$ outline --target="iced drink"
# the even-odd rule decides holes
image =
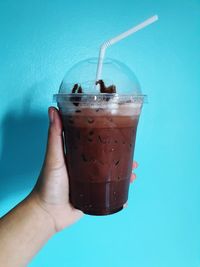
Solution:
[[[66,74],[61,84],[58,95],[54,95],[58,105],[62,118],[64,129],[66,152],[66,160],[69,172],[70,200],[73,206],[81,210],[85,213],[93,215],[104,215],[114,213],[122,209],[128,197],[128,192],[132,166],[137,126],[141,109],[145,95],[142,95],[140,86],[133,72],[124,64],[116,60],[104,60],[106,49],[149,25],[157,20],[159,16],[155,15],[132,28],[106,41],[101,45],[98,60],[91,58],[80,62],[74,65]],[[100,86],[100,91],[94,90],[88,84],[91,80],[93,84]],[[114,81],[115,85],[105,86],[105,82]],[[69,91],[69,82],[75,85],[71,91]],[[92,77],[97,77],[92,81]]]
[[[65,99],[58,104],[63,123],[66,151],[66,160],[69,174],[70,200],[73,206],[87,214],[94,215],[104,215],[114,213],[122,209],[128,198],[128,194],[133,158],[137,126],[142,104],[142,100],[129,96],[124,98],[119,96],[118,98],[108,95],[99,95],[92,97],[87,95],[82,98],[77,96],[77,99],[73,98],[74,103],[69,104],[71,99]]]

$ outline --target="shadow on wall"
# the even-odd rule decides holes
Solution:
[[[38,113],[34,113],[29,110],[28,112],[24,110],[20,115],[15,112],[15,110],[11,111],[5,115],[2,125],[2,130],[3,134],[2,139],[2,143],[3,145],[0,157],[0,201],[6,197],[14,193],[29,189],[33,186],[36,180],[43,162],[44,155],[46,146],[48,123],[48,119],[45,115]]]

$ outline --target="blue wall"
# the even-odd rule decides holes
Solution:
[[[52,94],[56,92],[65,72],[77,61],[93,56],[97,56],[99,45],[108,38],[113,36],[156,13],[160,16],[159,22],[125,40],[108,51],[107,55],[123,61],[133,69],[140,81],[144,91],[149,97],[149,103],[144,108],[139,127],[135,157],[139,164],[137,172],[138,178],[131,187],[128,208],[117,214],[101,218],[86,216],[78,223],[53,237],[31,263],[31,267],[45,266],[50,267],[61,266],[80,267],[121,266],[150,267],[200,267],[200,176],[199,172],[200,162],[200,125],[199,121],[200,79],[199,71],[200,67],[200,0],[151,1],[131,0],[122,1],[114,0],[103,1],[31,0],[0,0],[0,158],[0,215],[2,215],[26,195],[31,189],[35,182],[41,166],[46,142],[47,124],[47,108],[52,102]]]

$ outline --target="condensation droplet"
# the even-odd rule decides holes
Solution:
[[[88,123],[93,123],[94,121],[94,119],[92,118],[88,118]]]
[[[120,160],[119,160],[115,162],[116,167],[118,164],[119,164]]]

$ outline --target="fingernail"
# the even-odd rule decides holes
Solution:
[[[50,123],[53,123],[54,119],[54,110],[50,108],[49,109],[48,115],[49,113],[49,119]]]

